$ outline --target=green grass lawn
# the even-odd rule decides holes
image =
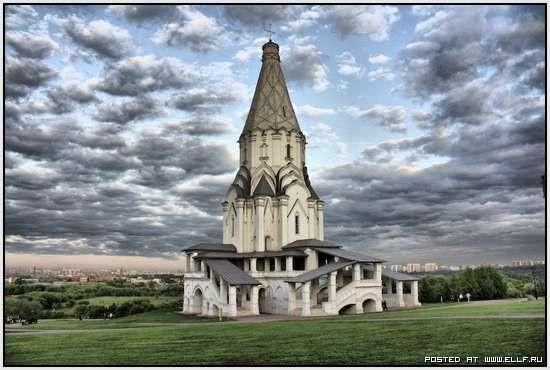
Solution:
[[[432,306],[408,312],[395,312],[355,315],[284,322],[170,325],[165,324],[204,319],[192,316],[182,316],[175,313],[149,313],[103,322],[72,322],[98,329],[85,332],[12,336],[5,336],[5,361],[7,365],[258,365],[423,365],[425,356],[542,356],[545,351],[544,318],[515,319],[498,316],[504,313],[524,313],[543,312],[544,305],[537,302],[516,303],[504,303],[498,306]],[[418,317],[422,311],[431,311],[434,316],[444,316],[441,312],[454,312],[458,316],[471,314],[496,316],[491,319],[468,318],[454,319],[451,314],[446,318],[436,320],[372,321],[374,317],[409,314],[411,318]],[[36,327],[84,329],[62,320],[39,323]]]
[[[434,304],[423,306],[417,309],[381,312],[373,313],[366,316],[356,315],[355,318],[403,318],[457,316],[480,316],[484,315],[499,316],[528,314],[544,314],[545,306],[544,298],[534,301],[511,302],[507,300],[503,300],[501,304],[494,304],[482,306],[478,305],[465,303],[441,304]],[[342,316],[332,318],[336,320],[342,318]]]
[[[183,315],[175,312],[159,311],[151,311],[147,312],[111,320],[79,320],[73,319],[67,320],[63,319],[57,320],[43,320],[36,324],[25,326],[24,330],[53,330],[60,329],[64,330],[83,329],[105,329],[128,328],[151,326],[161,326],[167,324],[189,323],[210,322],[218,322],[217,318],[204,317],[191,315]],[[229,321],[225,317],[224,321]]]

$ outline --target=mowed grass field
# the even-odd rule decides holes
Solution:
[[[168,313],[152,312],[110,321],[72,321],[64,320],[44,322],[32,327],[41,333],[26,335],[6,335],[5,340],[5,365],[279,365],[423,365],[425,356],[529,356],[544,356],[545,348],[544,319],[532,316],[544,314],[544,300],[532,302],[504,303],[480,306],[470,305],[433,305],[410,311],[391,312],[309,319],[305,320],[256,323],[241,323],[236,321],[219,323],[212,319]]]

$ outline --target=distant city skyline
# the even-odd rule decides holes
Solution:
[[[122,268],[124,270],[128,271],[132,270],[144,272],[162,271],[173,272],[182,271],[183,259],[169,260],[159,258],[127,256],[98,256],[94,255],[82,256],[61,256],[50,255],[46,256],[42,255],[32,255],[6,254],[5,269],[22,268],[31,269],[31,267],[52,269],[59,268],[72,268],[87,269],[95,271],[102,269],[114,270]],[[514,266],[529,266],[530,263],[535,264],[545,263],[544,257],[531,259],[527,258],[512,260],[478,263],[474,264],[432,260],[425,262],[414,261],[399,263],[391,261],[386,262],[385,266],[395,271],[418,272],[431,272],[440,270],[443,267],[456,266],[460,267],[467,266],[495,265]],[[419,270],[407,270],[407,265],[418,265]],[[425,270],[426,265],[435,265],[436,269],[428,271]],[[396,265],[402,268],[395,269]]]
[[[325,239],[395,263],[430,262],[435,255],[447,264],[502,263],[516,259],[541,259],[545,252],[545,201],[542,195],[540,176],[545,173],[545,5],[352,5],[241,5],[5,5],[5,261],[78,261],[82,263],[177,266],[181,248],[201,242],[221,242],[221,202],[238,166],[236,141],[248,111],[260,67],[261,45],[268,40],[264,28],[271,22],[296,115],[308,141],[306,152],[309,176],[325,206]]]

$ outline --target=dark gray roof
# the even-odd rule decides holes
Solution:
[[[321,199],[319,197],[313,188],[310,182],[309,176],[307,171],[307,167],[305,166],[304,165],[303,170],[304,180],[307,187],[310,192],[311,196],[310,198],[313,199],[317,200]]]
[[[204,261],[211,269],[217,273],[227,282],[231,285],[260,285],[261,283],[255,279],[245,272],[240,269],[232,263],[227,260],[221,259],[205,259]]]
[[[265,176],[262,176],[257,186],[256,187],[252,196],[254,197],[259,196],[267,196],[274,197],[275,195],[274,191],[273,190],[269,184]]]
[[[255,257],[257,258],[261,258],[289,256],[306,256],[305,252],[298,250],[284,250],[280,251],[256,252],[241,253],[225,252],[212,252],[208,251],[200,253],[196,258],[219,258],[232,259],[251,258]]]
[[[382,275],[390,278],[395,280],[404,281],[416,281],[420,280],[420,278],[416,276],[398,272],[395,272],[388,269],[382,269]]]
[[[236,247],[232,244],[219,244],[205,243],[202,243],[187,247],[186,247],[182,249],[182,252],[199,251],[217,251],[232,252],[236,252]]]
[[[314,248],[315,250],[338,257],[343,258],[349,260],[360,262],[386,262],[383,260],[375,257],[369,256],[359,252],[353,251],[348,249],[326,248]]]
[[[336,248],[341,248],[342,246],[330,242],[314,239],[303,239],[301,240],[297,240],[282,247],[282,249],[297,248],[315,247]]]
[[[344,267],[350,265],[354,263],[353,261],[341,261],[327,264],[320,267],[314,270],[308,271],[300,275],[290,278],[284,280],[288,282],[301,283],[306,282]]]

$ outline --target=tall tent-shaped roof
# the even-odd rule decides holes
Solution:
[[[262,66],[249,112],[241,136],[252,130],[258,129],[262,130],[271,129],[278,130],[283,128],[289,131],[294,130],[301,133],[300,129],[290,98],[282,69],[280,64],[279,45],[271,41],[263,44]]]

